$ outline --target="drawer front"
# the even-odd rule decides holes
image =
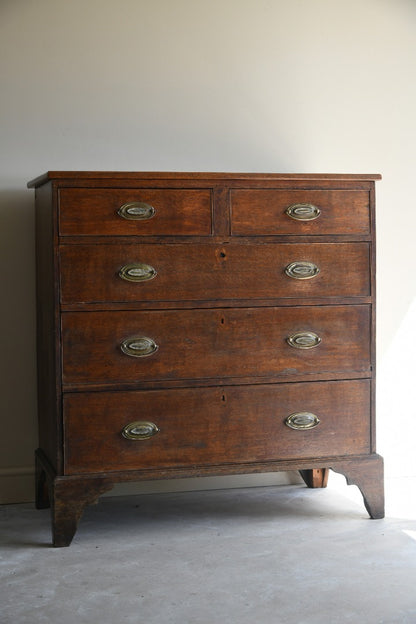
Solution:
[[[192,245],[186,244],[96,245],[62,245],[60,250],[61,266],[61,303],[95,302],[164,301],[236,299],[261,299],[287,297],[369,296],[370,292],[369,267],[369,244],[363,243],[264,244]]]
[[[365,235],[370,234],[369,192],[359,190],[294,190],[278,189],[274,190],[250,189],[231,190],[232,228],[233,235],[276,235],[280,234],[293,235],[346,235],[350,234]],[[285,212],[292,207],[292,217]]]
[[[280,308],[260,308],[103,312],[66,312],[62,314],[63,380],[66,384],[104,383],[141,383],[153,380],[213,379],[242,377],[283,376],[287,377],[305,374],[339,372],[345,373],[370,371],[369,333],[370,321],[370,305],[353,306],[307,306]]]
[[[211,190],[187,189],[87,189],[65,188],[60,190],[59,203],[59,231],[62,236],[107,235],[132,235],[136,236],[169,235],[196,235],[207,236],[211,234],[212,221]]]
[[[78,393],[66,395],[64,399],[65,447],[65,474],[109,471],[164,468],[186,466],[203,466],[229,463],[261,462],[283,459],[339,456],[369,452],[369,402],[370,392],[368,380],[209,388],[182,389],[153,391]],[[309,429],[292,429],[285,423],[288,417],[299,412],[313,414],[319,419],[319,424]],[[131,426],[126,435],[153,433],[152,437],[133,439],[124,437],[122,432],[127,425],[138,422],[146,424]]]

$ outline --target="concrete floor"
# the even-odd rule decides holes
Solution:
[[[86,510],[71,547],[58,549],[50,547],[49,511],[36,511],[31,503],[0,507],[1,546],[0,624],[271,624],[395,624],[416,624],[416,515],[414,505],[415,481],[395,480],[402,490],[387,485],[388,517],[384,520],[369,520],[355,486],[347,487],[342,476],[331,474],[328,489],[309,490],[300,485],[105,498]]]

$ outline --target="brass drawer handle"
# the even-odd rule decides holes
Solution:
[[[321,343],[321,339],[316,333],[309,331],[303,331],[291,334],[287,339],[288,344],[293,348],[302,349],[311,349],[317,347]]]
[[[317,426],[320,422],[319,418],[315,414],[308,412],[298,412],[292,414],[285,419],[285,425],[293,429],[298,430],[306,430],[311,429]]]
[[[123,218],[129,220],[147,220],[152,218],[155,216],[156,212],[155,208],[149,204],[142,202],[128,202],[120,207],[117,214]]]
[[[146,357],[151,355],[155,353],[159,348],[155,341],[151,338],[143,336],[137,336],[135,337],[130,337],[126,339],[121,343],[120,347],[123,353],[129,356],[134,357]]]
[[[311,262],[305,261],[297,261],[289,264],[285,269],[285,274],[294,279],[302,280],[314,278],[319,274],[320,270],[318,266]]]
[[[289,217],[295,220],[302,221],[309,221],[317,219],[321,213],[320,209],[316,206],[310,203],[297,203],[288,207],[285,212]]]
[[[146,421],[136,421],[126,425],[123,429],[122,432],[123,437],[130,440],[134,440],[138,441],[148,439],[160,432],[160,429],[154,423]]]
[[[150,265],[143,263],[133,263],[125,265],[120,269],[119,273],[119,277],[125,281],[134,282],[140,282],[147,281],[151,280],[156,277],[157,271]]]

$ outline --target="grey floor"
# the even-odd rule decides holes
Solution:
[[[300,485],[105,498],[87,509],[70,548],[55,549],[50,547],[49,511],[35,511],[32,503],[0,507],[1,547],[0,624],[138,624],[259,624],[416,623],[416,510],[413,506],[415,481],[396,480],[394,488],[387,483],[388,517],[383,520],[369,520],[355,487],[348,487],[332,475],[327,490],[309,490]]]

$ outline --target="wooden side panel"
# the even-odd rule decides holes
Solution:
[[[55,286],[58,280],[58,263],[55,242],[56,231],[55,227],[56,213],[54,209],[54,204],[52,182],[36,190],[36,256],[37,292],[37,359],[38,393],[39,445],[44,452],[55,471],[60,472],[62,468],[61,406],[60,381],[60,347],[59,342],[60,330],[58,296],[57,290]]]

